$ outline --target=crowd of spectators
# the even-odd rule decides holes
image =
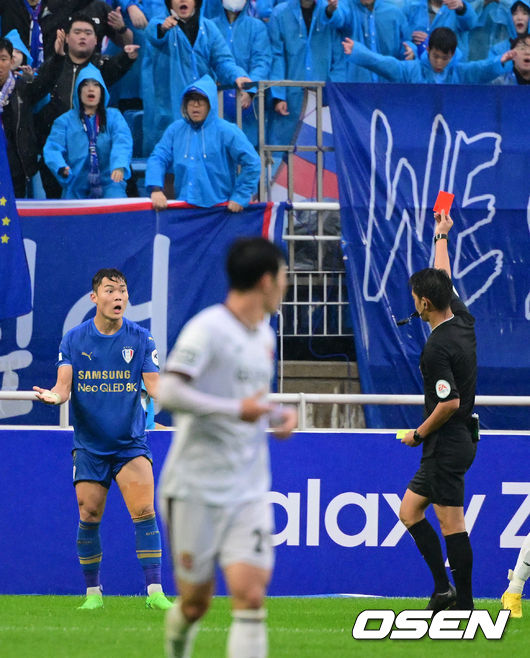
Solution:
[[[254,82],[264,79],[348,82],[479,83],[517,85],[530,84],[530,0],[279,0],[39,0],[0,0],[0,115],[6,137],[9,163],[17,198],[32,195],[31,181],[38,170],[47,198],[91,198],[135,195],[136,189],[130,173],[133,152],[148,159],[146,179],[155,204],[162,208],[168,193],[159,176],[173,172],[176,198],[201,206],[227,201],[235,211],[249,202],[257,164],[250,157],[258,143]],[[301,88],[277,86],[267,96],[267,142],[275,144],[291,143],[304,98]],[[243,112],[243,132],[212,120],[218,104],[211,95],[216,83],[222,90],[224,118],[235,122],[235,94],[240,93]],[[228,143],[216,163],[208,156],[207,142],[214,130]],[[171,149],[180,144],[190,155],[177,163]],[[201,159],[201,187],[192,185],[198,164],[194,158]],[[191,100],[208,108],[201,121]],[[242,192],[238,167],[247,173]]]

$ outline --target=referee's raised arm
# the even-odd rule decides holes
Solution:
[[[437,269],[443,269],[451,278],[451,269],[448,248],[448,234],[453,225],[453,219],[442,210],[441,213],[434,213],[436,223],[434,239],[435,249],[435,254],[434,267]]]

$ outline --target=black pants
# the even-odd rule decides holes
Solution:
[[[45,164],[43,160],[41,160],[40,165],[40,172],[42,184],[46,194],[46,198],[51,199],[60,199],[62,196],[62,188],[51,171]]]

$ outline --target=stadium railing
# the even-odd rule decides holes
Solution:
[[[314,403],[327,404],[348,404],[407,405],[424,405],[424,395],[362,394],[337,394],[273,393],[268,395],[270,401],[276,403],[297,405],[299,412],[299,419],[298,430],[307,430],[306,415],[306,405]],[[530,396],[502,396],[478,395],[475,399],[475,406],[530,406]],[[36,394],[32,391],[8,391],[0,390],[0,400],[36,400]],[[69,426],[69,413],[68,404],[62,404],[60,408],[60,419],[59,426],[64,428]]]

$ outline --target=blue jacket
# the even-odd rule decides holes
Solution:
[[[313,12],[309,35],[302,14],[299,0],[288,0],[274,7],[269,23],[269,32],[273,56],[270,78],[274,80],[327,81],[328,80],[341,81],[345,80],[345,60],[339,32],[333,27],[325,16],[326,0],[318,0]],[[271,94],[273,98],[287,101],[289,116],[281,116],[272,110],[269,126],[269,141],[274,144],[290,144],[297,126],[304,96],[303,90],[295,87],[272,87]]]
[[[507,40],[508,36],[515,36],[515,30],[509,7],[504,5],[499,2],[490,2],[487,6],[475,7],[478,18],[476,26],[471,31],[469,37],[469,59],[473,60],[485,58],[490,54],[490,51],[494,45]]]
[[[511,7],[512,7],[519,2],[526,6],[530,12],[530,0],[516,0],[511,4],[510,8],[505,10],[509,19],[507,22],[507,29],[508,33],[507,38],[491,45],[490,51],[489,55],[497,55],[502,54],[511,48],[510,39],[514,39],[517,35],[513,21],[511,11]],[[502,16],[502,9],[499,7],[498,16]]]
[[[109,95],[99,70],[90,63],[81,70],[77,79],[73,100],[73,109],[61,115],[55,120],[43,150],[45,163],[54,174],[63,188],[62,198],[69,199],[86,198],[89,193],[88,175],[90,167],[89,148],[89,140],[79,115],[80,105],[78,93],[79,86],[85,79],[95,79],[103,88],[107,106]],[[132,154],[132,137],[126,121],[117,109],[106,107],[106,129],[98,134],[96,144],[103,194],[103,198],[117,198],[126,197],[126,182],[116,183],[111,180],[110,175],[114,169],[123,168],[125,180],[131,176],[130,165]],[[66,179],[58,174],[59,169],[70,166],[70,174]]]
[[[430,24],[428,5],[427,0],[411,0],[407,8],[411,31],[416,31],[420,30],[429,34],[435,29],[441,27],[446,27],[451,29],[455,32],[458,42],[458,47],[462,53],[464,59],[468,59],[469,45],[469,32],[477,25],[478,19],[477,15],[471,4],[466,0],[462,0],[466,9],[465,13],[459,14],[454,10],[449,9],[446,5],[442,6]]]
[[[518,85],[519,83],[516,76],[514,70],[507,72],[492,81],[493,86],[494,85],[507,86]]]
[[[238,66],[248,72],[248,77],[256,81],[269,79],[272,59],[270,42],[266,26],[262,21],[247,14],[249,1],[233,23],[229,22],[223,9],[220,0],[216,0],[221,6],[221,10],[216,17],[212,19],[223,36]],[[258,139],[258,134],[256,113],[253,106],[243,110],[243,130],[253,145],[257,147]],[[236,122],[235,90],[226,90],[224,94],[224,118],[232,122]],[[256,94],[257,86],[247,91]]]
[[[376,0],[371,11],[362,5],[359,0],[340,0],[338,7],[329,20],[330,24],[340,30],[342,35],[350,37],[357,43],[362,43],[373,51],[383,55],[390,55],[397,58],[402,58],[404,54],[403,42],[407,42],[415,51],[415,47],[411,41],[411,31],[403,11],[394,4],[385,0]],[[347,61],[346,79],[350,81],[361,82],[377,82],[377,76],[365,70],[355,67],[351,67],[351,62]],[[334,81],[340,81],[334,76]]]
[[[237,64],[242,70],[247,72],[249,77],[253,80],[265,80],[269,77],[272,58],[269,38],[265,24],[261,21],[247,14],[248,0],[246,6],[237,17],[233,23],[229,23],[224,10],[217,16],[211,20],[215,23],[225,40]],[[256,91],[257,87],[251,91]]]
[[[199,16],[199,31],[193,47],[181,28],[177,26],[169,30],[159,39],[158,26],[162,24],[170,12],[166,12],[150,21],[145,31],[146,39],[142,77],[142,95],[144,106],[144,153],[149,154],[154,146],[170,123],[180,116],[180,105],[182,92],[186,86],[206,74],[211,76],[224,86],[233,86],[236,78],[247,75],[245,70],[237,65],[226,43],[217,26],[211,20]]]
[[[165,173],[171,170],[175,177],[174,183],[176,198],[197,206],[208,207],[231,200],[245,206],[249,203],[252,195],[256,191],[261,169],[259,156],[241,130],[235,125],[218,117],[218,106],[216,85],[210,76],[205,75],[185,89],[181,98],[181,108],[182,118],[172,123],[167,129],[148,160],[146,172],[146,187],[163,186]],[[210,109],[205,121],[199,125],[192,123],[185,112],[183,97],[187,90],[194,88],[209,98]],[[237,175],[238,164],[242,168]]]
[[[408,83],[428,83],[461,84],[488,83],[506,71],[500,61],[500,57],[472,62],[460,62],[461,57],[457,51],[442,73],[436,74],[432,68],[426,50],[420,58],[409,61],[401,61],[392,57],[384,56],[374,53],[361,44],[356,43],[350,56],[357,65],[365,67],[391,82]]]
[[[302,14],[299,0],[288,0],[275,6],[269,22],[269,33],[273,55],[271,79],[276,80],[286,79],[291,80],[324,81],[329,79],[330,70],[344,62],[340,34],[325,15],[327,4],[326,0],[318,0],[314,9],[309,35]],[[274,97],[286,99],[285,88],[274,88]]]

